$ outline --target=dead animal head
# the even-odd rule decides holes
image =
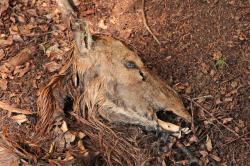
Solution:
[[[160,120],[157,116],[157,111],[170,112],[183,119],[190,122],[191,118],[189,114],[185,109],[181,101],[176,92],[163,82],[159,78],[148,71],[139,57],[136,53],[130,50],[123,44],[119,41],[109,37],[98,37],[93,42],[91,48],[85,53],[81,54],[76,51],[74,64],[79,80],[82,80],[82,84],[84,84],[84,107],[88,106],[89,110],[93,110],[94,107],[98,107],[96,114],[113,123],[120,123],[144,126],[148,129],[154,130],[159,126],[166,130],[175,132],[179,130],[179,127],[171,123]]]

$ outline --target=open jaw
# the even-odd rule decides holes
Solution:
[[[161,109],[160,109],[156,111],[157,122],[158,124],[163,130],[174,133],[179,132],[180,132],[181,128],[181,127],[182,126],[178,125],[178,122],[177,117],[173,112]]]

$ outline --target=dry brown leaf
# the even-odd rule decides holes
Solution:
[[[30,16],[37,16],[37,14],[36,9],[28,9],[27,12]]]
[[[0,49],[0,62],[5,56],[5,54],[3,49]]]
[[[0,89],[4,91],[7,90],[8,86],[8,81],[4,79],[0,79]]]
[[[217,60],[221,59],[222,55],[221,51],[217,51],[212,54],[213,60]]]
[[[17,42],[23,42],[23,40],[21,36],[17,34],[15,35],[13,35],[13,40]]]
[[[35,53],[36,49],[35,45],[30,47],[25,48],[22,50],[16,55],[6,62],[8,64],[11,66],[15,67],[21,65],[29,60],[34,53]]]
[[[207,157],[208,156],[208,152],[206,151],[199,151],[199,152],[203,157]]]
[[[225,118],[221,121],[223,121],[223,124],[225,124],[232,121],[234,119],[232,118]]]
[[[0,3],[0,17],[2,13],[8,9],[9,5],[9,0],[1,0]]]
[[[12,37],[8,37],[5,41],[5,39],[0,39],[0,46],[9,46],[13,44],[13,38]]]
[[[206,144],[205,144],[208,151],[212,151],[213,146],[212,148],[212,142],[209,136],[207,134],[207,137]]]
[[[21,67],[17,66],[19,67],[16,68],[15,69],[13,73],[13,74],[18,76],[19,77],[23,77],[30,69],[30,63],[27,62],[24,67],[19,66]]]
[[[21,114],[17,115],[11,117],[12,120],[20,125],[25,122],[28,121],[28,120],[26,116],[27,115]]]
[[[36,25],[31,24],[28,24],[24,25],[18,26],[20,33],[24,35],[30,34],[32,29],[36,27]]]
[[[62,59],[62,57],[63,51],[59,49],[59,45],[57,42],[55,45],[51,46],[48,48],[47,48],[45,52],[48,57],[52,59],[50,60],[58,59]]]
[[[64,120],[61,127],[61,129],[64,133],[68,131],[68,129],[67,124]]]
[[[56,25],[57,29],[60,29],[58,30],[63,31],[67,29],[67,28],[68,27],[63,24],[58,24]]]
[[[218,162],[222,161],[220,160],[222,159],[217,156],[212,154],[209,156],[214,160]]]
[[[120,33],[120,37],[124,39],[128,39],[130,36],[132,32],[132,29],[125,29],[127,30],[122,30]]]
[[[49,72],[53,72],[56,71],[60,69],[62,65],[57,63],[54,61],[50,62],[49,62],[43,65],[45,69],[46,68]]]
[[[18,15],[17,18],[18,21],[22,23],[26,23],[26,20],[24,15]]]
[[[187,144],[185,145],[188,146],[189,146],[195,142],[199,141],[198,140],[198,139],[194,134],[189,140]]]

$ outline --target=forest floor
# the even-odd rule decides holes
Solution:
[[[141,0],[125,0],[121,1],[115,0],[104,1],[100,0],[85,0],[77,5],[80,18],[90,21],[90,29],[93,34],[103,34],[112,36],[122,41],[139,54],[146,66],[155,72],[181,95],[185,105],[194,117],[194,137],[192,137],[192,145],[190,149],[195,156],[203,161],[204,165],[249,165],[250,161],[250,79],[250,0],[190,0],[184,1],[176,0],[172,1],[162,0],[145,1],[144,8]],[[36,112],[36,102],[39,88],[47,84],[53,74],[58,72],[64,62],[62,54],[70,49],[70,40],[67,27],[60,14],[57,4],[53,1],[48,0],[34,1],[24,0],[20,1],[14,0],[4,4],[4,0],[0,8],[0,67],[9,62],[10,67],[0,68],[0,101],[24,110],[29,110]],[[13,115],[1,110],[1,118],[6,117],[21,124],[26,122],[33,123],[35,117]],[[145,26],[150,27],[158,42],[152,36]],[[146,22],[142,16],[142,11],[146,16]],[[26,58],[20,60],[17,56]]]

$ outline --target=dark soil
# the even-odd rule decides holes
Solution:
[[[106,1],[94,0],[83,1],[78,7],[80,17],[90,21],[90,26],[92,33],[109,35],[121,40],[140,55],[146,65],[180,93],[187,108],[194,116],[194,135],[198,138],[192,145],[191,152],[197,157],[203,161],[204,165],[250,165],[250,133],[250,54],[250,0],[244,0],[239,1],[233,0],[197,0],[179,1],[156,0],[145,2],[145,12],[148,25],[157,37],[161,44],[157,43],[146,29],[142,19],[142,5],[141,0],[125,0],[121,1],[113,0]],[[0,61],[1,66],[9,59],[14,56],[24,48],[48,42],[51,46],[59,42],[59,50],[67,51],[70,46],[70,37],[64,23],[55,10],[57,6],[54,1],[44,0],[33,4],[29,1],[11,1],[8,9],[2,13],[0,20],[0,39],[6,39],[14,34],[19,35],[23,40],[14,40],[12,44],[6,45],[0,45],[0,51],[3,50],[4,56]],[[42,49],[38,48],[29,62],[29,71],[20,77],[12,73],[6,80],[2,74],[0,89],[0,100],[13,104],[22,109],[29,109],[36,112],[36,103],[38,88],[45,86],[48,81],[58,70],[48,72],[49,68],[55,67],[46,67],[47,62],[56,62],[59,66],[63,64],[63,57],[48,57]],[[34,28],[28,28],[27,32],[13,32],[13,26],[20,26],[34,24]],[[206,140],[209,136],[212,141],[212,150],[208,152]],[[9,115],[5,112],[1,111],[2,118]],[[8,82],[6,89],[3,85],[3,80]],[[192,141],[186,140],[185,145]]]

